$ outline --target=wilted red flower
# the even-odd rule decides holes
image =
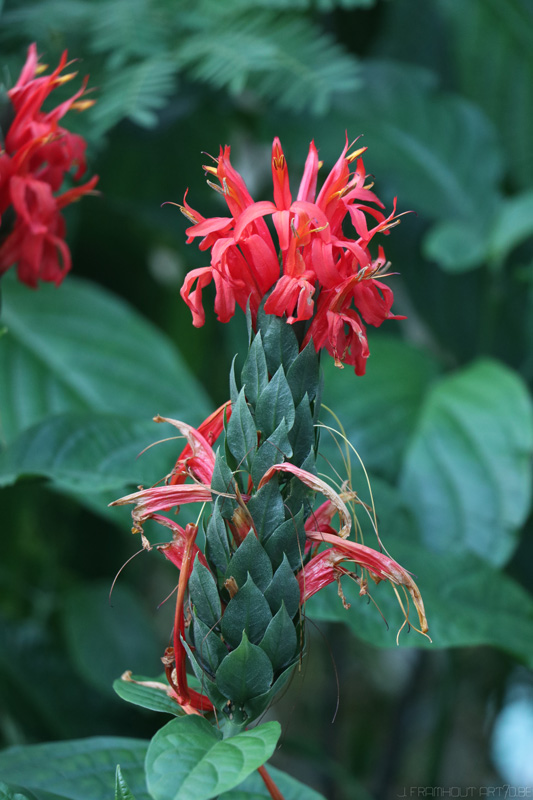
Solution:
[[[12,108],[12,120],[4,134],[4,139],[0,151],[0,275],[16,263],[18,276],[21,281],[35,289],[39,280],[54,282],[58,286],[71,267],[70,252],[65,242],[65,222],[60,210],[92,190],[99,179],[95,176],[85,183],[59,194],[66,173],[75,167],[74,180],[79,180],[86,171],[85,153],[86,143],[81,136],[71,133],[59,125],[59,120],[72,108],[83,110],[94,103],[90,100],[80,100],[87,86],[87,78],[73,96],[47,112],[42,111],[42,104],[54,89],[74,77],[76,73],[61,74],[67,65],[67,52],[63,53],[58,66],[50,75],[41,75],[45,67],[39,65],[36,44],[29,46],[27,61],[15,85],[6,93]]]
[[[324,347],[334,358],[338,366],[345,363],[353,365],[357,374],[364,374],[369,353],[364,322],[378,327],[385,319],[400,318],[391,312],[393,292],[377,278],[387,273],[389,266],[381,246],[376,257],[371,256],[369,245],[377,233],[386,233],[397,221],[396,206],[388,217],[380,210],[384,206],[370,188],[361,156],[366,147],[350,153],[348,141],[317,196],[318,171],[321,165],[315,145],[311,142],[296,201],[292,197],[286,160],[277,137],[273,142],[272,161],[274,201],[253,202],[242,177],[230,165],[230,147],[222,148],[214,166],[203,167],[221,184],[208,183],[224,196],[232,216],[206,219],[184,202],[180,209],[194,224],[187,229],[188,243],[201,236],[200,250],[211,250],[211,266],[193,270],[186,277],[181,293],[193,315],[193,325],[202,326],[205,319],[201,292],[213,279],[216,289],[215,310],[220,321],[227,322],[233,315],[237,304],[244,310],[249,306],[254,324],[261,303],[266,297],[265,313],[286,317],[289,323],[302,322],[307,326],[303,346],[312,339],[317,352]],[[356,237],[348,239],[343,230],[343,222],[349,215]],[[271,216],[278,240],[276,245],[264,220],[264,216]]]

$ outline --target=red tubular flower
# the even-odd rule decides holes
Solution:
[[[213,280],[216,288],[215,310],[220,321],[226,322],[233,316],[236,304],[245,310],[249,304],[254,326],[259,306],[264,299],[265,313],[286,317],[288,323],[302,322],[307,325],[302,347],[312,340],[317,351],[325,347],[338,365],[351,364],[359,375],[364,374],[369,353],[364,322],[377,326],[387,319],[402,319],[391,312],[392,291],[376,278],[387,274],[388,266],[381,246],[375,259],[369,249],[375,235],[387,232],[397,221],[396,204],[388,217],[381,211],[383,205],[370,188],[361,156],[366,147],[351,153],[348,139],[340,156],[317,195],[318,172],[321,166],[315,144],[311,142],[296,201],[292,197],[286,160],[279,139],[275,137],[272,150],[273,201],[253,201],[242,178],[230,165],[230,147],[221,148],[215,167],[204,167],[221,185],[209,184],[225,197],[231,216],[206,219],[184,202],[181,210],[194,224],[187,230],[188,242],[201,236],[200,250],[211,250],[211,265],[190,271],[180,293],[192,312],[194,326],[204,325],[205,317],[202,301],[202,289]],[[271,215],[278,241],[277,247],[263,219]],[[350,239],[343,231],[347,215],[356,235]]]
[[[71,267],[70,252],[65,242],[65,222],[60,212],[67,205],[92,191],[98,180],[97,175],[85,183],[59,194],[65,175],[75,167],[74,180],[79,180],[86,171],[85,152],[86,144],[82,137],[71,133],[59,125],[59,121],[72,108],[82,110],[92,105],[93,101],[80,99],[85,91],[87,80],[73,96],[48,112],[42,112],[42,105],[51,92],[63,83],[75,77],[76,73],[61,74],[67,65],[67,52],[64,53],[57,68],[49,75],[39,75],[43,68],[39,66],[36,45],[31,44],[26,63],[15,86],[7,93],[14,115],[6,133],[0,158],[0,276],[16,262],[18,278],[32,288],[37,287],[39,280],[49,281],[59,285]],[[14,224],[10,226],[10,211],[14,213]]]

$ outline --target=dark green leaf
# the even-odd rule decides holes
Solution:
[[[324,796],[285,773],[279,770],[269,766],[267,771],[282,793],[284,800],[325,800]],[[271,796],[260,775],[255,771],[241,784],[230,792],[219,795],[219,800],[270,800]]]
[[[153,800],[209,800],[233,788],[271,757],[281,732],[278,722],[270,722],[225,740],[220,732],[199,716],[188,716],[169,723],[156,734],[149,746],[146,763],[148,787]]]
[[[210,629],[219,625],[222,613],[221,609],[221,605],[216,582],[211,572],[200,561],[197,556],[189,581],[188,586],[191,606],[193,607],[195,615],[199,617]]]
[[[202,622],[197,616],[193,615],[193,629],[196,660],[214,676],[223,658],[227,656],[228,650],[219,635]]]
[[[259,396],[256,405],[255,422],[263,437],[271,436],[284,418],[289,431],[293,425],[295,414],[294,404],[284,371],[281,365],[271,380]]]
[[[315,430],[309,400],[306,393],[296,409],[294,424],[290,432],[289,438],[293,446],[294,451],[292,461],[296,465],[300,467],[312,449],[314,454],[315,436]]]
[[[206,534],[206,555],[209,560],[220,572],[225,573],[225,571],[230,559],[230,551],[225,524],[219,509],[221,500],[217,498],[213,506],[213,512],[207,525]]]
[[[268,371],[263,346],[262,337],[259,331],[252,341],[246,360],[241,373],[241,379],[247,399],[254,407],[258,397],[268,383]]]
[[[251,464],[254,455],[257,448],[257,436],[256,425],[247,404],[243,388],[238,397],[237,401],[232,407],[232,413],[227,427],[226,440],[228,448],[237,461],[238,469],[243,464]]]
[[[276,480],[274,477],[256,493],[252,496],[247,505],[249,511],[252,516],[257,533],[260,541],[271,534],[285,518],[283,500]]]
[[[219,507],[221,515],[225,519],[231,519],[233,513],[238,504],[230,497],[224,497],[225,494],[235,494],[235,480],[232,472],[226,463],[220,451],[218,451],[216,457],[211,483],[211,487],[213,496],[213,503],[219,498]]]
[[[283,602],[287,611],[292,620],[298,609],[300,604],[300,590],[298,582],[295,577],[285,553],[282,562],[274,574],[271,584],[267,588],[264,594],[274,615],[281,607]]]
[[[306,392],[310,401],[314,401],[317,393],[320,373],[319,362],[319,356],[315,350],[313,343],[309,342],[307,346],[301,351],[291,365],[287,372],[287,381],[290,388],[294,403],[297,406],[302,400]]]
[[[279,425],[273,433],[263,442],[255,453],[252,465],[251,472],[252,479],[254,486],[258,485],[265,472],[273,465],[284,461],[291,457],[293,453],[288,434],[286,421],[283,418]]]
[[[246,582],[239,589],[229,602],[222,618],[222,633],[224,638],[230,646],[234,648],[238,646],[245,631],[249,640],[255,645],[261,640],[272,617],[269,606],[262,593],[257,587],[249,574]]]
[[[295,515],[281,524],[268,538],[264,543],[264,547],[273,564],[274,569],[280,566],[283,560],[284,556],[286,556],[292,569],[296,570],[302,565],[305,542],[305,534],[303,525],[304,519],[304,513],[302,508]]]
[[[280,609],[273,618],[266,631],[264,636],[259,645],[267,655],[273,667],[275,672],[288,665],[294,658],[297,648],[297,638],[294,624],[288,614],[283,601]]]
[[[242,543],[235,552],[227,568],[225,578],[233,577],[239,586],[243,586],[247,580],[248,574],[252,577],[254,583],[261,592],[270,584],[273,572],[270,560],[264,549],[259,542],[255,533],[251,530],[247,535]]]
[[[273,669],[269,659],[261,648],[249,642],[248,637],[243,632],[241,644],[224,659],[217,672],[216,677],[217,687],[225,697],[237,706],[241,706],[251,699],[268,691],[273,679]]]
[[[258,315],[258,325],[261,329],[263,341],[264,350],[268,368],[270,374],[274,375],[281,365],[287,371],[297,356],[299,349],[295,334],[291,326],[287,324],[284,319],[273,315],[262,317]]]

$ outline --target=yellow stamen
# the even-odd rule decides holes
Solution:
[[[356,159],[364,153],[368,148],[366,146],[361,148],[346,156],[346,160],[349,164],[350,163]]]
[[[96,100],[81,100],[74,102],[71,106],[71,108],[76,110],[80,112],[84,111],[91,107],[95,105]]]

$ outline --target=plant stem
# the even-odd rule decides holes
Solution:
[[[266,787],[270,795],[273,800],[285,800],[282,794],[278,788],[275,783],[267,772],[264,766],[258,767],[258,771],[265,784]]]

